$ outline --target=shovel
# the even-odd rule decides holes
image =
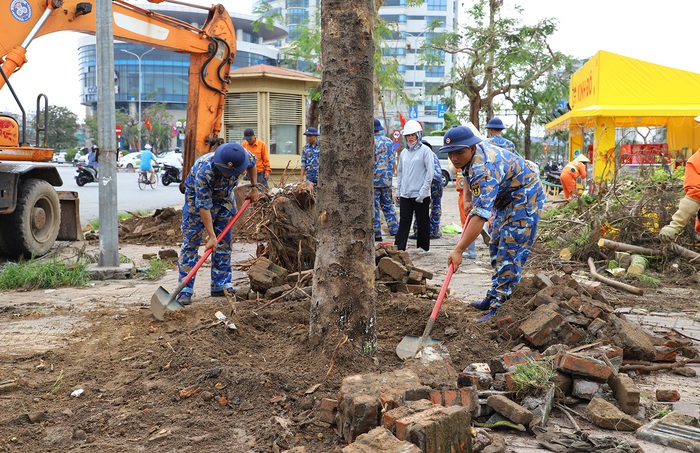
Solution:
[[[447,291],[451,279],[454,272],[454,265],[450,263],[445,279],[429,319],[421,337],[413,336],[405,336],[396,347],[396,352],[399,358],[403,360],[413,357],[425,346],[442,343],[441,340],[432,339],[428,337],[434,325]],[[467,217],[460,237],[460,241],[463,236],[471,218]]]
[[[197,262],[187,275],[178,285],[171,295],[166,289],[161,286],[156,290],[151,299],[151,312],[156,319],[163,321],[167,311],[176,311],[186,308],[175,299],[180,292],[194,276],[202,265],[211,254],[216,247],[213,247],[206,250],[203,255]],[[248,206],[251,200],[246,200],[234,216],[220,233],[217,237],[217,245],[231,228]]]

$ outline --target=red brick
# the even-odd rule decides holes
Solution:
[[[478,396],[478,392],[471,388],[459,388],[461,406],[465,407],[469,409],[471,415],[474,416],[478,411],[479,407]]]
[[[657,401],[662,402],[675,402],[681,399],[680,393],[676,390],[666,389],[656,389],[656,397]]]
[[[342,449],[342,453],[370,453],[385,452],[420,453],[420,449],[409,442],[396,439],[387,429],[379,427],[358,437],[356,441]]]
[[[657,362],[676,362],[677,353],[674,349],[664,346],[655,346],[656,354],[654,361]]]
[[[583,340],[583,332],[579,329],[573,326],[567,322],[562,323],[557,330],[557,337],[561,343],[566,344],[572,345],[577,344]]]
[[[563,323],[563,317],[554,310],[557,304],[550,304],[538,307],[533,313],[520,324],[520,329],[523,333],[527,341],[536,346],[540,346],[545,344],[547,340],[552,338],[553,331]]]
[[[505,374],[505,378],[506,388],[510,391],[514,391],[516,390],[512,374],[512,372],[508,372],[506,373]]]
[[[382,426],[395,433],[396,425],[396,420],[400,419],[409,415],[435,407],[436,405],[427,400],[419,400],[417,401],[411,401],[400,407],[384,412],[382,419]]]
[[[397,438],[409,441],[420,448],[422,452],[431,453],[449,452],[454,453],[465,453],[471,451],[471,439],[467,428],[470,424],[470,417],[468,408],[458,406],[446,407],[438,407],[409,416],[397,421]],[[403,439],[398,434],[399,421],[401,425]]]
[[[523,350],[505,354],[497,358],[492,359],[490,363],[490,368],[493,373],[498,373],[505,372],[519,364],[525,364],[532,360],[537,360],[541,358],[539,351],[532,351],[529,349],[523,349]]]
[[[498,329],[506,329],[509,325],[513,323],[513,320],[511,316],[507,316],[507,317],[499,319],[496,321],[496,325]]]
[[[335,419],[337,411],[338,405],[337,399],[323,398],[320,403],[319,408],[319,420],[323,422],[335,425],[336,421]]]
[[[437,405],[443,405],[443,401],[442,392],[439,390],[432,390],[431,393],[430,398],[431,402]]]
[[[602,314],[602,310],[590,304],[585,303],[580,307],[580,312],[585,316],[590,319],[597,319]]]
[[[460,400],[458,396],[458,392],[454,390],[445,390],[443,391],[444,399],[444,405],[445,407],[454,406],[459,406],[460,404]]]
[[[458,373],[457,383],[458,387],[476,387],[478,384],[478,376],[472,374],[462,373]]]
[[[589,357],[584,357],[574,354],[564,352],[557,354],[556,359],[557,369],[562,371],[600,381],[606,381],[612,373],[613,370],[603,362]]]

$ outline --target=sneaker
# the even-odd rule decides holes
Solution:
[[[177,302],[184,306],[190,305],[192,301],[192,294],[183,292],[182,292],[177,296]]]
[[[441,238],[441,234],[440,233],[436,233],[432,235],[431,234],[430,239],[439,239]]]
[[[417,239],[417,234],[413,234],[409,235],[408,239],[414,240]]]
[[[472,252],[466,251],[462,254],[463,259],[476,259],[477,255],[476,256],[476,252]]]
[[[210,291],[211,297],[223,297],[226,295],[231,296],[235,295],[236,291],[237,290],[233,287],[225,287],[222,289],[218,290],[214,290]]]
[[[483,323],[488,321],[497,314],[497,309],[490,309],[487,313],[476,321],[476,323]]]
[[[429,254],[430,252],[429,250],[425,250],[425,249],[419,247],[418,250],[419,253],[422,254]]]
[[[479,310],[485,311],[490,309],[492,299],[486,296],[483,300],[479,301],[474,301],[470,303],[470,307],[471,306]]]

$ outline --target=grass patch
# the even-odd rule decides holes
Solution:
[[[658,288],[660,286],[661,280],[647,275],[641,274],[635,276],[642,286],[654,288]]]
[[[88,263],[81,262],[68,264],[55,261],[41,261],[33,259],[27,261],[23,260],[16,263],[6,263],[0,270],[0,290],[12,290],[16,289],[29,290],[56,288],[66,286],[84,286],[90,279],[87,271]]]
[[[547,357],[540,360],[532,360],[525,364],[517,365],[512,375],[513,383],[516,393],[520,397],[527,395],[537,395],[543,393],[552,386],[551,381],[555,375],[555,368],[551,358]]]
[[[166,270],[170,267],[170,263],[167,261],[161,260],[158,256],[150,258],[149,265],[144,274],[144,278],[148,280],[155,280],[159,278],[165,274]]]

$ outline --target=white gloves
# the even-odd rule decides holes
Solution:
[[[662,243],[669,243],[673,242],[679,233],[696,214],[700,206],[700,202],[697,201],[686,196],[680,201],[677,212],[672,216],[672,220],[670,224],[662,228],[659,234],[660,239]]]

